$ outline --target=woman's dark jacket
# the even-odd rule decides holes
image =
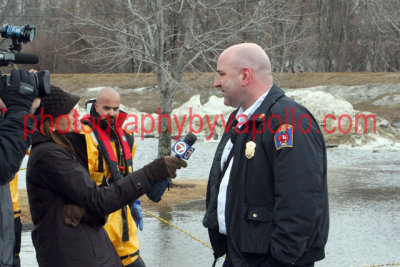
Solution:
[[[203,223],[209,230],[210,239],[217,257],[227,252],[234,266],[258,266],[267,262],[272,266],[288,266],[295,264],[308,264],[324,258],[324,247],[327,240],[329,224],[326,151],[324,139],[316,121],[308,110],[285,95],[281,89],[274,85],[263,102],[250,119],[247,130],[242,128],[236,130],[237,134],[233,156],[233,163],[227,190],[225,215],[227,235],[219,234],[217,214],[217,201],[220,183],[222,178],[221,167],[221,154],[230,135],[224,134],[216,151],[208,183],[206,204],[207,208]],[[281,147],[275,133],[281,124],[292,125],[292,147]],[[249,158],[244,155],[248,142],[255,142],[254,156]],[[270,262],[280,263],[275,265]]]
[[[35,227],[32,233],[32,238],[39,266],[44,267],[105,267],[122,266],[119,258],[101,224],[87,223],[83,220],[76,228],[64,224],[62,218],[63,206],[68,203],[74,203],[84,208],[86,212],[96,217],[104,217],[109,214],[132,202],[143,194],[149,191],[151,186],[142,170],[132,173],[108,187],[98,187],[90,177],[87,171],[75,158],[72,154],[62,147],[52,142],[42,134],[36,132],[33,136],[33,144],[28,163],[27,180],[27,188],[30,208],[33,222]]]

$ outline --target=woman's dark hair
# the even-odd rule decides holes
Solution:
[[[75,152],[71,143],[65,135],[57,131],[52,129],[52,123],[51,123],[49,118],[46,118],[43,123],[42,127],[43,127],[41,130],[44,135],[48,137],[55,143],[63,147],[69,151],[72,155],[75,155]]]

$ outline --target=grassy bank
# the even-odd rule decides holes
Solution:
[[[181,180],[179,181],[174,181],[173,185],[170,186],[170,191],[166,190],[160,202],[155,203],[150,200],[145,196],[141,196],[141,203],[143,208],[151,210],[157,210],[162,207],[169,206],[173,206],[178,204],[187,202],[195,200],[199,200],[204,199],[206,195],[207,180]],[[19,189],[20,201],[20,207],[22,212],[21,219],[23,223],[31,221],[31,218],[26,189]]]
[[[332,72],[317,73],[313,72],[307,73],[283,73],[281,76],[278,72],[273,74],[275,83],[279,83],[282,88],[302,88],[323,85],[342,85],[347,86],[360,85],[372,83],[385,83],[400,84],[400,72],[346,72],[342,73]],[[106,86],[115,86],[123,89],[144,87],[157,85],[157,81],[155,75],[151,73],[142,73],[138,75],[130,73],[120,73],[116,74],[52,74],[51,79],[52,83],[70,91],[78,90],[84,88]],[[213,84],[216,74],[214,73],[186,73],[182,82],[183,86],[188,85],[194,88],[203,88],[201,89],[213,88]]]

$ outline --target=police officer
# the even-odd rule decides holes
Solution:
[[[324,258],[324,247],[327,240],[329,223],[326,167],[326,153],[324,139],[316,121],[308,110],[288,97],[279,87],[273,84],[270,61],[267,55],[261,47],[255,44],[243,43],[228,48],[219,57],[217,67],[218,74],[214,86],[220,89],[224,98],[224,104],[238,108],[231,115],[228,125],[233,129],[223,135],[216,151],[209,178],[206,201],[206,212],[202,224],[208,228],[210,240],[214,250],[215,260],[226,253],[225,266],[314,266],[314,262]]]

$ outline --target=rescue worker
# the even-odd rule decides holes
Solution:
[[[20,259],[19,255],[21,247],[22,224],[21,219],[21,213],[19,197],[18,186],[18,173],[17,173],[12,181],[9,183],[12,201],[14,216],[14,231],[15,235],[14,250],[13,267],[20,267]]]
[[[84,124],[82,132],[85,136],[85,140],[87,153],[87,165],[90,176],[99,186],[108,186],[123,176],[127,175],[133,171],[132,161],[136,148],[133,136],[122,129],[122,125],[126,118],[127,114],[119,111],[120,101],[120,97],[119,93],[109,86],[100,91],[95,101],[88,101],[86,104],[90,115],[83,119]],[[141,213],[134,211],[133,203],[113,213],[108,216],[108,220],[104,227],[108,234],[124,266],[135,267],[142,267],[146,265],[139,254],[139,241],[137,235],[138,225],[142,225],[141,216],[137,218],[137,225],[131,215],[138,215]],[[103,143],[105,149],[100,149]],[[138,206],[138,199],[135,205]]]

